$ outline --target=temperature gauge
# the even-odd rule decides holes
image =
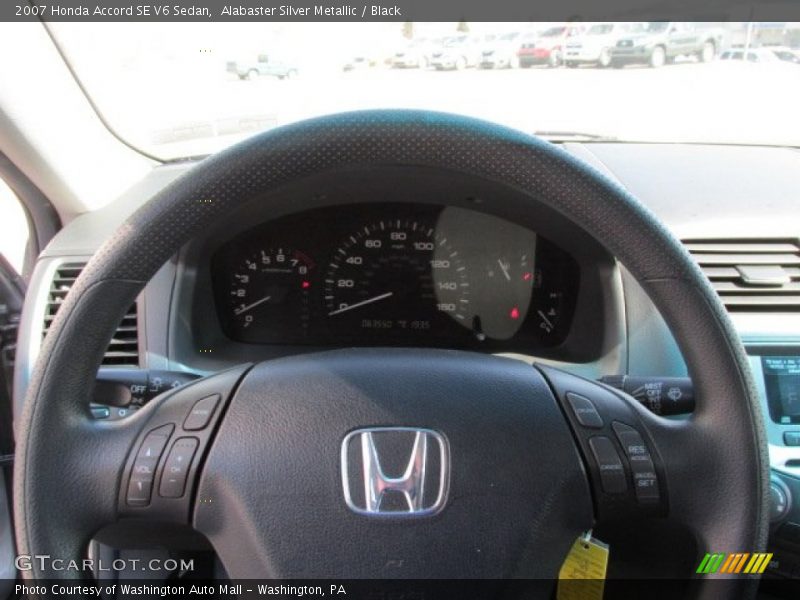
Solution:
[[[509,253],[487,257],[485,272],[487,285],[486,289],[489,294],[484,297],[480,314],[473,321],[473,327],[476,337],[480,340],[487,338],[502,340],[512,338],[519,330],[528,315],[535,279],[532,253],[523,252],[515,255]]]

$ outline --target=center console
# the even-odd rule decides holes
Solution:
[[[775,555],[768,568],[774,576],[800,578],[800,344],[794,345],[748,345],[747,349],[762,406],[769,447],[771,470],[770,486],[771,498],[771,516],[770,549]]]

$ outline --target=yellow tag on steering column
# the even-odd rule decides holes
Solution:
[[[590,531],[575,541],[565,559],[559,572],[559,578],[557,590],[557,600],[602,600],[609,553],[609,546],[592,537]]]

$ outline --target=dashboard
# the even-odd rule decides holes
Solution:
[[[217,314],[223,331],[233,341],[256,344],[330,344],[438,346],[495,350],[555,346],[564,341],[571,325],[580,278],[579,267],[570,254],[532,230],[485,213],[441,205],[382,203],[325,207],[288,215],[245,231],[223,245],[210,260]]]

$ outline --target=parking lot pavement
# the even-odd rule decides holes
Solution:
[[[624,140],[713,142],[800,145],[800,121],[797,117],[797,100],[800,96],[800,65],[786,64],[764,65],[715,61],[708,64],[684,63],[654,69],[632,66],[621,69],[577,68],[545,68],[439,72],[431,70],[374,68],[350,72],[304,73],[295,80],[281,81],[271,78],[243,81],[219,77],[168,80],[169,94],[136,86],[117,86],[100,104],[117,103],[113,111],[125,112],[125,122],[139,122],[128,134],[156,151],[155,140],[165,154],[197,153],[198,147],[207,152],[262,129],[308,117],[335,112],[371,108],[424,108],[472,115],[528,131],[575,131],[615,137]],[[200,137],[216,134],[224,139],[197,143]]]

